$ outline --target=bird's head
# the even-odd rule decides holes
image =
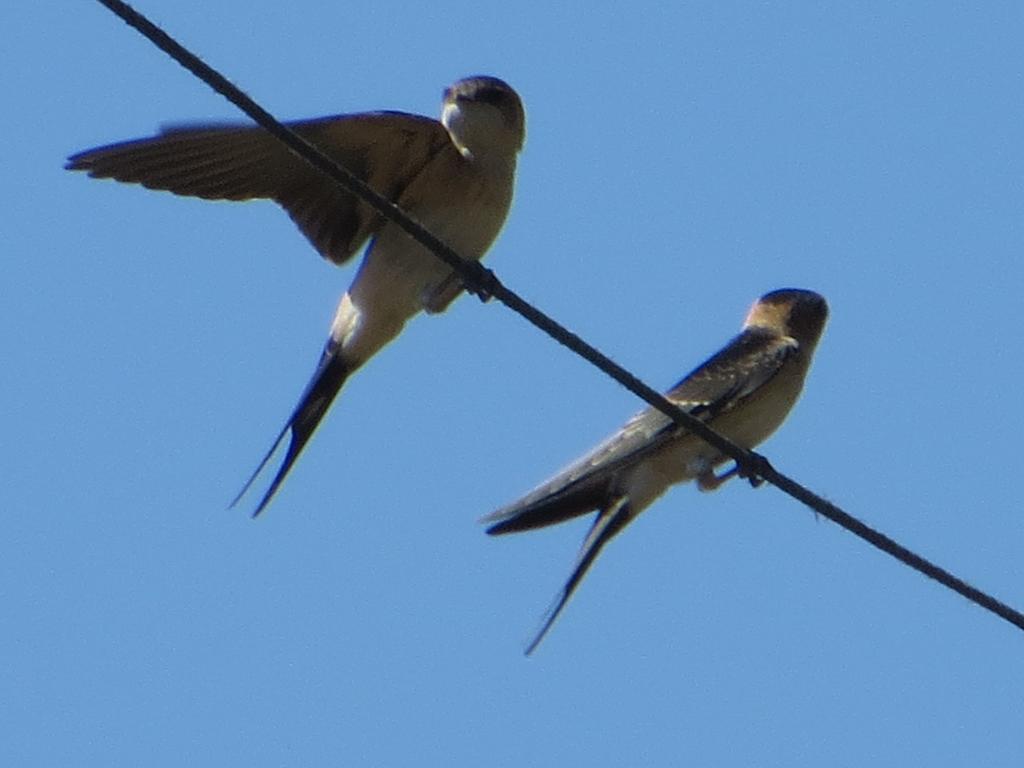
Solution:
[[[797,341],[804,352],[811,352],[817,343],[823,331],[828,315],[828,307],[824,297],[812,291],[799,289],[780,289],[766,294],[756,301],[748,313],[744,327],[761,327],[791,337]]]
[[[444,95],[441,122],[449,132],[455,144],[463,154],[478,160],[484,160],[490,155],[501,156],[514,155],[521,149],[525,139],[525,112],[518,94],[506,83],[498,78],[487,76],[475,76],[459,80],[445,90]]]

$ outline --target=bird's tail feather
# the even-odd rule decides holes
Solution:
[[[530,655],[544,638],[606,543],[625,527],[633,517],[628,497],[623,496],[616,499],[608,506],[601,510],[583,543],[573,571],[543,618],[541,626],[525,650],[525,655]]]
[[[350,367],[343,359],[337,346],[330,342],[321,357],[318,367],[295,409],[252,475],[229,506],[234,507],[250,488],[284,440],[286,434],[290,432],[291,437],[285,457],[269,488],[264,495],[252,515],[255,519],[270,502],[320,423],[351,371]]]

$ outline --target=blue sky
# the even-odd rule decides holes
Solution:
[[[4,220],[3,395],[0,573],[4,612],[0,761],[6,765],[680,765],[1020,765],[1024,634],[877,552],[772,488],[731,483],[713,495],[675,488],[610,545],[534,658],[520,651],[573,561],[586,521],[492,541],[475,521],[564,466],[641,407],[636,399],[499,306],[464,298],[440,318],[420,318],[350,382],[276,501],[258,522],[226,507],[290,411],[316,360],[337,300],[354,273],[323,263],[273,204],[209,204],[63,172],[67,154],[186,120],[237,119],[233,109],[97,4],[4,4]],[[1024,524],[1019,497],[1021,343],[1024,14],[1019,3],[675,4],[670,8],[577,4],[537,12],[502,3],[219,3],[179,0],[138,6],[283,119],[386,108],[436,115],[442,88],[465,74],[494,73],[514,84],[528,107],[528,133],[511,217],[486,262],[510,285],[658,388],[670,385],[733,335],[757,295],[790,285],[823,292],[833,312],[801,403],[763,450],[776,466],[891,536],[1020,609],[1024,606]]]

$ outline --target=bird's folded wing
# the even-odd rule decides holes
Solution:
[[[666,393],[666,397],[695,416],[700,416],[706,421],[712,420],[719,415],[742,405],[745,399],[759,390],[781,370],[784,364],[799,348],[795,339],[758,328],[750,328],[743,331],[721,350],[685,377]]]
[[[497,534],[521,531],[557,523],[601,507],[607,499],[609,482],[619,470],[643,459],[687,431],[655,408],[648,408],[636,415],[616,433],[576,462],[517,501],[483,518],[482,522],[489,524],[488,533]],[[763,332],[758,329],[747,329],[720,352],[691,373],[665,394],[667,398],[682,409],[703,421],[711,421],[720,414],[736,407],[773,377],[797,347],[793,339]]]
[[[521,531],[557,523],[598,508],[606,501],[608,480],[621,468],[633,463],[673,438],[678,428],[660,412],[650,409],[637,415],[615,434],[561,472],[517,501],[483,518],[482,522],[490,525],[487,532],[493,534]]]

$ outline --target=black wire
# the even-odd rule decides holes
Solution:
[[[350,172],[283,125],[223,76],[203,62],[129,5],[119,0],[97,0],[217,92],[226,98],[305,161],[334,180],[345,190],[359,197],[388,219],[396,224],[456,271],[465,282],[467,289],[484,298],[494,297],[551,337],[585,359],[675,422],[732,458],[746,477],[763,479],[830,520],[907,565],[1024,630],[1024,614],[974,587],[865,524],[773,468],[765,457],[737,445],[673,404],[662,395],[501,283],[493,272],[474,261],[463,260],[456,252],[390,201],[378,194]]]

